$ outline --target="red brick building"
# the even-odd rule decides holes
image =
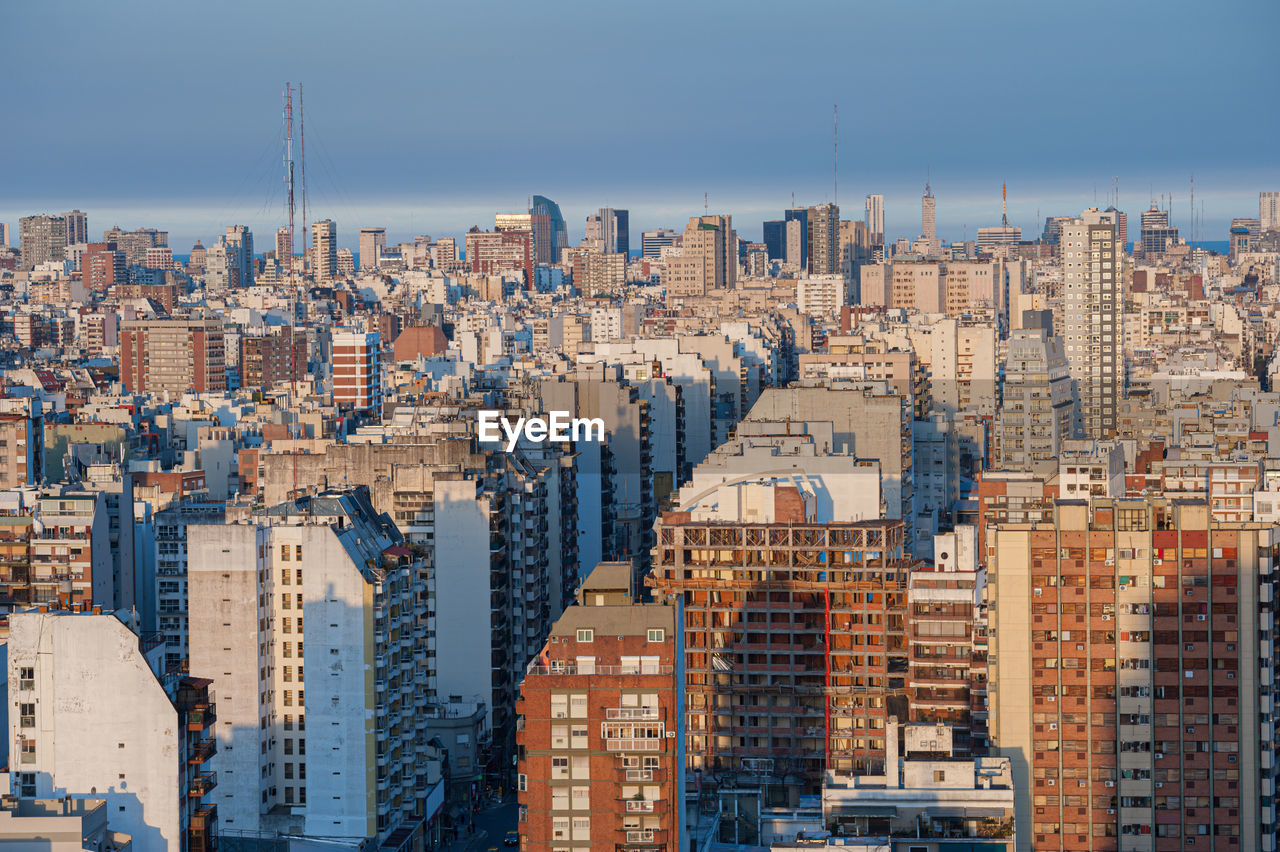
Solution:
[[[241,386],[247,388],[268,389],[281,382],[299,382],[307,375],[307,340],[305,331],[286,328],[275,333],[262,336],[245,336],[240,339]]]
[[[575,602],[559,618],[541,655],[528,669],[517,708],[520,718],[517,730],[521,849],[527,852],[595,852],[599,850],[680,850],[683,789],[683,752],[678,730],[683,701],[682,687],[675,674],[679,643],[675,605],[634,602],[631,564],[602,562],[582,584]]]
[[[117,249],[116,242],[89,243],[81,256],[80,265],[82,281],[87,289],[94,292],[104,293],[112,286],[124,283],[126,279],[126,268],[125,253]]]

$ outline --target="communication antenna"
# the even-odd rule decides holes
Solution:
[[[1190,178],[1190,197],[1191,219],[1191,244],[1194,249],[1196,236],[1195,189],[1194,173]]]
[[[299,143],[301,190],[302,224],[302,253],[304,273],[306,267],[308,232],[308,216],[306,198],[305,160],[305,119],[303,105],[302,83],[299,83],[298,90],[299,114]]]
[[[1007,209],[1007,184],[1002,183],[1002,228],[1008,228]]]
[[[293,253],[294,249],[294,221],[295,211],[294,188],[293,139],[293,121],[292,88],[290,83],[286,82],[284,112],[285,134],[285,167],[286,203],[288,242],[288,255],[287,259],[289,279],[292,287],[294,279]]]
[[[704,216],[709,215],[709,193],[704,192]]]
[[[833,201],[838,207],[838,103],[833,103]]]

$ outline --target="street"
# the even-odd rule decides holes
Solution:
[[[517,802],[514,795],[509,794],[503,803],[483,810],[475,818],[476,832],[443,847],[444,852],[484,852],[491,847],[503,848],[503,840],[507,832],[517,829]]]

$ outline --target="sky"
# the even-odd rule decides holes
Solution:
[[[1272,59],[1280,12],[1275,0],[1076,0],[1070,3],[938,0],[509,2],[170,2],[75,3],[45,0],[6,4],[0,74],[6,82],[0,131],[0,222],[37,212],[87,211],[92,237],[113,225],[168,228],[175,251],[184,253],[197,237],[207,245],[229,224],[248,224],[263,251],[284,219],[282,99],[285,82],[303,83],[309,219],[334,218],[341,245],[354,246],[358,226],[386,225],[391,243],[417,234],[458,235],[473,225],[491,229],[494,212],[522,212],[534,193],[558,200],[576,242],[586,216],[602,205],[630,209],[633,244],[643,228],[682,226],[705,209],[730,213],[741,236],[759,240],[762,220],[780,218],[783,208],[839,200],[843,218],[861,218],[866,193],[884,193],[889,237],[919,235],[919,197],[928,178],[937,197],[938,232],[946,240],[972,239],[978,226],[1000,224],[1000,184],[1008,183],[1010,222],[1037,234],[1045,217],[1108,204],[1113,185],[1132,216],[1163,195],[1172,197],[1172,219],[1187,235],[1192,174],[1205,239],[1224,239],[1232,216],[1257,216],[1257,192],[1280,187],[1280,112],[1275,107],[1280,68]],[[839,103],[839,196],[833,182],[833,105]]]

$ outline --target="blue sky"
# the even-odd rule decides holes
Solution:
[[[388,225],[391,240],[492,226],[492,212],[524,209],[529,194],[544,194],[560,202],[575,240],[585,216],[602,205],[630,208],[633,232],[660,225],[677,227],[704,207],[733,214],[740,234],[758,239],[761,223],[791,204],[819,204],[832,198],[832,102],[840,103],[840,201],[845,218],[860,217],[865,193],[883,192],[891,237],[919,232],[919,194],[931,169],[941,236],[952,240],[999,220],[1000,184],[1009,182],[1011,220],[1031,232],[1042,218],[1102,202],[1118,176],[1121,207],[1136,214],[1154,194],[1172,193],[1174,223],[1187,227],[1192,172],[1208,238],[1223,239],[1231,216],[1256,215],[1258,190],[1280,188],[1278,82],[1272,42],[1280,27],[1280,4],[1267,0],[1076,2],[791,2],[369,2],[71,3],[45,0],[6,4],[0,221],[79,206],[95,235],[111,225],[168,227],[179,252],[233,223],[249,223],[263,248],[282,219],[280,112],[284,81],[304,82],[311,218],[333,217],[347,246],[361,225]]]

